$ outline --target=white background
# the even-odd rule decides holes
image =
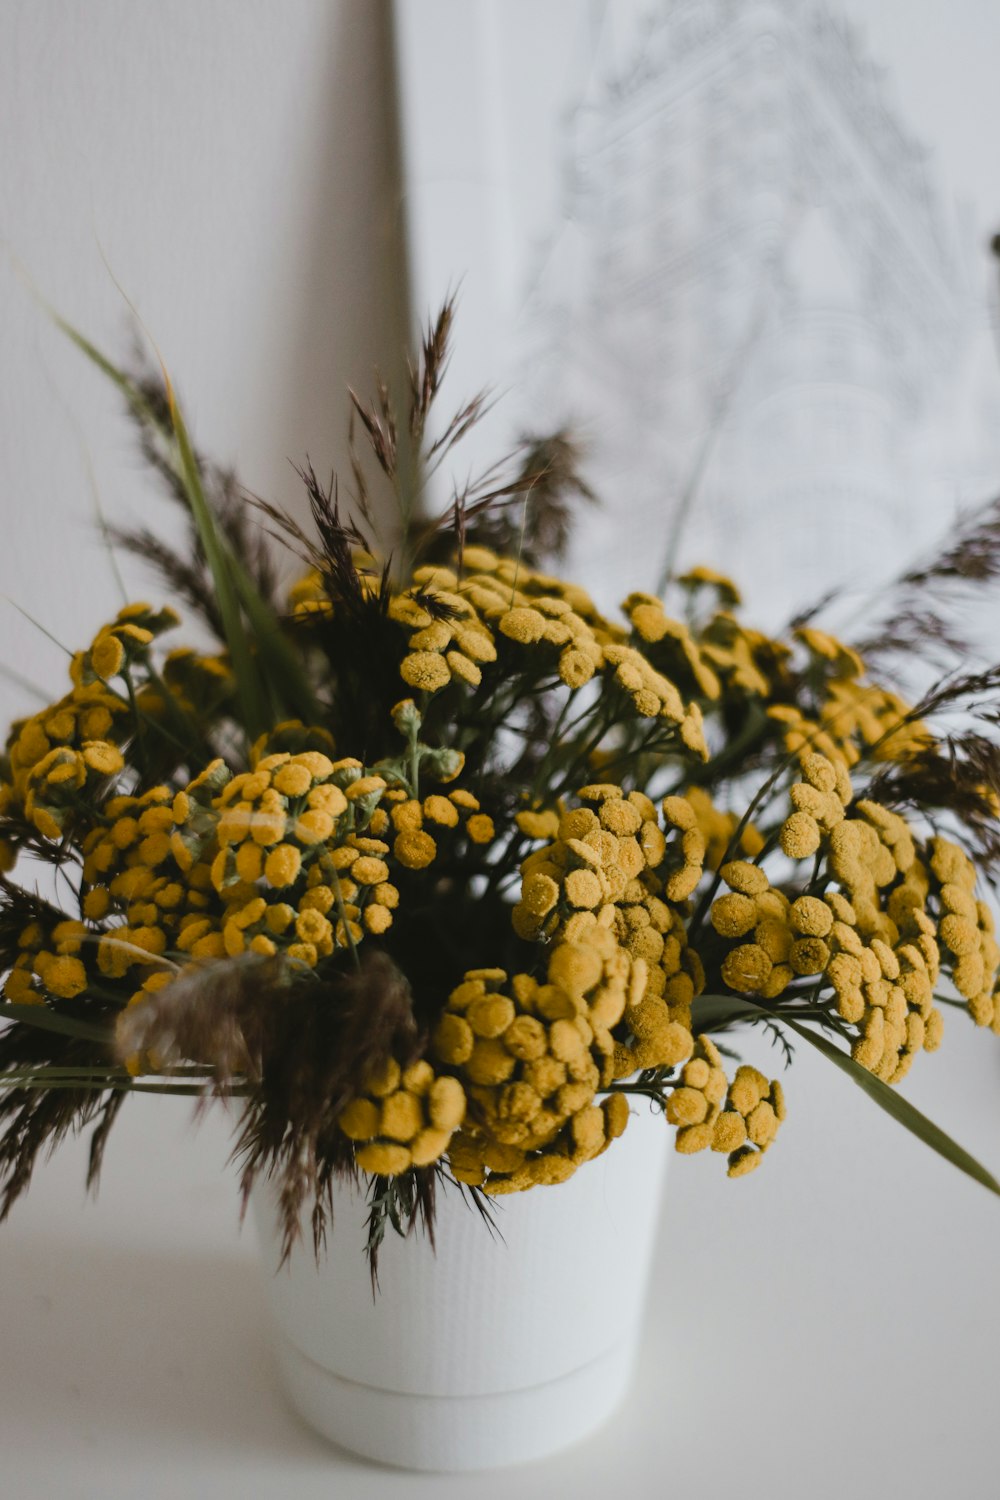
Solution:
[[[330,1450],[284,1410],[269,1362],[252,1234],[241,1236],[223,1118],[192,1131],[184,1101],[130,1101],[110,1145],[98,1203],[83,1201],[83,1150],[73,1143],[56,1154],[0,1233],[0,1492],[14,1500],[33,1497],[506,1495],[644,1490],[774,1500],[902,1493],[918,1499],[995,1493],[994,1374],[1000,1327],[995,1275],[1000,1205],[901,1133],[831,1069],[800,1055],[788,1082],[790,1119],[761,1172],[729,1184],[717,1158],[674,1162],[635,1396],[614,1425],[574,1451],[517,1474],[439,1480],[380,1471]],[[101,254],[141,310],[175,375],[198,437],[256,488],[291,503],[296,486],[285,459],[309,452],[320,469],[343,455],[343,384],[392,359],[402,331],[400,200],[392,141],[391,63],[383,7],[365,0],[313,3],[0,0],[0,465],[3,529],[0,589],[73,647],[118,606],[112,576],[95,533],[90,469],[106,513],[160,520],[113,397],[49,327],[14,267],[15,258],[52,302],[113,352],[127,350],[127,319]],[[984,175],[968,153],[996,139],[996,8],[988,4],[880,4],[865,8],[883,56],[891,46],[899,90],[940,136],[961,192],[979,193]],[[943,1053],[918,1062],[907,1094],[1000,1173],[1000,1057],[995,1040],[950,1015]],[[0,659],[58,693],[63,656],[6,605],[0,622]],[[22,689],[0,682],[4,716],[31,708]],[[613,1269],[595,1296],[615,1296]],[[129,564],[130,589],[147,588]]]

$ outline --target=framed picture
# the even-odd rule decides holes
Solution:
[[[911,558],[957,510],[989,497],[1000,474],[1000,379],[990,311],[995,274],[987,245],[1000,220],[1000,193],[990,171],[986,118],[1000,113],[982,58],[1000,49],[1000,15],[971,4],[865,7],[863,30],[843,5],[545,0],[428,0],[395,8],[413,313],[424,317],[456,288],[460,300],[450,392],[456,401],[487,384],[501,400],[463,449],[461,482],[522,432],[568,427],[584,445],[601,508],[586,513],[573,545],[571,567],[608,603],[642,557],[647,587],[658,592],[676,569],[708,557],[735,575],[759,618],[773,624],[806,596],[841,589],[850,606]]]

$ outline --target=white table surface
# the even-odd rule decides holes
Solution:
[[[1000,1493],[996,1419],[1000,1202],[912,1142],[827,1064],[801,1052],[787,1081],[791,1115],[763,1169],[744,1181],[728,1182],[721,1157],[672,1161],[645,1338],[633,1394],[615,1421],[577,1447],[538,1465],[474,1476],[411,1475],[358,1461],[311,1434],[284,1405],[272,1368],[252,1229],[239,1233],[234,1169],[225,1167],[229,1126],[220,1111],[193,1129],[186,1100],[130,1100],[112,1140],[98,1202],[83,1199],[83,1143],[70,1142],[39,1170],[30,1193],[0,1230],[0,1493],[6,1500],[186,1497],[373,1497],[648,1494],[744,1500],[988,1497]],[[921,1059],[910,1095],[996,1171],[1000,1168],[1000,1042],[954,1018],[941,1055]]]

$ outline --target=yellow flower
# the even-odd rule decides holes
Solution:
[[[544,634],[546,622],[543,614],[531,607],[512,608],[502,615],[498,623],[500,631],[511,639],[522,644],[532,644],[540,640]]]
[[[398,834],[393,845],[393,852],[396,858],[401,864],[410,869],[423,869],[432,863],[437,853],[437,847],[433,838],[421,829],[411,831],[405,831]]]
[[[780,845],[782,850],[789,858],[796,859],[806,858],[818,849],[821,841],[819,825],[816,820],[810,813],[803,811],[795,811],[785,820],[780,833]]]
[[[431,693],[435,692],[447,686],[451,679],[451,674],[447,663],[442,656],[435,652],[417,651],[405,657],[400,667],[400,675],[409,686]]]
[[[766,982],[771,973],[772,961],[762,947],[755,942],[735,947],[726,957],[722,966],[722,977],[728,986],[739,993],[752,993],[759,990]]]
[[[312,786],[313,778],[308,766],[299,759],[294,757],[279,767],[271,779],[271,784],[285,797],[300,798],[307,794]]]
[[[314,807],[306,810],[296,819],[293,832],[296,839],[302,844],[309,845],[324,843],[333,837],[335,826],[333,817],[326,811]]]
[[[83,963],[77,958],[68,956],[56,957],[49,956],[42,962],[44,956],[40,955],[38,966],[39,976],[48,991],[58,998],[70,999],[80,994],[87,988],[87,976]]]
[[[82,908],[84,916],[89,920],[98,921],[106,915],[110,907],[111,901],[110,894],[106,888],[98,886],[86,892],[83,899]]]
[[[465,830],[471,839],[473,843],[489,843],[496,835],[496,830],[493,826],[493,819],[485,813],[475,813],[465,822]]]
[[[728,937],[742,937],[754,927],[758,919],[757,907],[750,897],[735,892],[718,898],[713,904],[711,911],[712,925],[719,934]]]
[[[458,812],[454,804],[449,798],[436,794],[427,796],[424,800],[422,810],[425,817],[431,821],[446,827],[456,827],[459,820]]]
[[[796,931],[806,936],[825,937],[830,931],[833,925],[833,912],[828,904],[824,901],[812,896],[801,896],[793,902],[790,910],[789,919]]]
[[[404,1146],[389,1142],[370,1142],[358,1148],[355,1154],[355,1158],[359,1166],[368,1173],[384,1176],[398,1175],[408,1170],[412,1163],[412,1153]]]
[[[116,635],[109,632],[102,632],[95,641],[90,654],[91,666],[98,677],[106,680],[118,675],[124,663],[125,657],[124,647]]]
[[[272,887],[281,888],[293,885],[301,871],[301,854],[295,846],[287,843],[280,843],[267,854],[264,866],[265,877]]]

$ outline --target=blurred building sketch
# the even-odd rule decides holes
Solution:
[[[573,560],[577,574],[611,598],[644,559],[644,587],[655,588],[673,523],[689,503],[678,561],[709,560],[741,577],[758,613],[775,614],[831,586],[871,587],[945,525],[959,506],[986,497],[1000,478],[1000,388],[983,287],[927,159],[887,101],[887,83],[852,30],[827,7],[796,0],[662,0],[628,40],[632,60],[609,69],[596,27],[589,74],[563,120],[563,200],[548,231],[538,236],[520,324],[524,412],[535,423],[568,419],[591,438],[593,479],[608,502],[602,516],[589,521]]]

